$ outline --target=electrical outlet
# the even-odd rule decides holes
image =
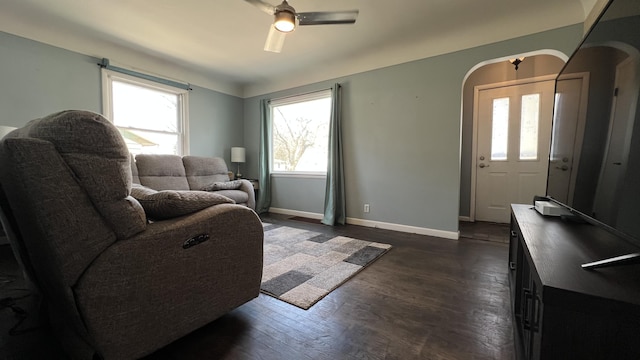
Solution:
[[[364,213],[369,213],[370,211],[370,205],[368,204],[364,204]]]

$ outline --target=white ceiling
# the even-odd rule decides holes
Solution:
[[[582,22],[597,0],[289,0],[298,12],[360,9],[360,14],[355,25],[301,26],[287,37],[282,53],[278,54],[262,51],[272,17],[242,0],[0,0],[0,30],[99,58],[108,57],[114,65],[157,74],[238,96],[246,97],[392,65]]]

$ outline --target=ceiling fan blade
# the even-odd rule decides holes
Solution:
[[[264,12],[269,14],[274,16],[276,7],[270,4],[260,0],[244,0],[247,2],[257,7]]]
[[[321,12],[306,12],[296,13],[299,21],[299,25],[313,25],[336,24],[352,24],[356,22],[356,19],[359,13],[359,10],[353,10],[349,11]]]
[[[270,25],[269,32],[265,43],[264,50],[269,52],[280,53],[283,47],[286,36],[286,33],[279,31],[272,25]]]

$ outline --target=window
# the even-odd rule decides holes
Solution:
[[[182,155],[187,153],[188,146],[187,135],[187,90],[180,89],[103,69],[103,99],[104,115],[114,123],[119,130],[132,154],[171,154]]]
[[[273,173],[306,174],[326,175],[328,154],[328,141],[331,107],[331,91],[327,90],[304,95],[275,100],[270,103],[272,126],[271,168]]]
[[[520,152],[520,160],[538,160],[538,135],[539,121],[540,99],[540,94],[531,94],[522,96],[521,119]]]
[[[509,124],[509,98],[499,98],[493,100],[492,134],[491,147],[491,160],[496,161],[507,160]]]

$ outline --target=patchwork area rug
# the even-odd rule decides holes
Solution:
[[[355,239],[347,237],[326,235],[318,232],[264,223],[264,264],[261,291],[266,294],[299,307],[306,310],[357,273],[376,260],[390,249],[391,245]]]

